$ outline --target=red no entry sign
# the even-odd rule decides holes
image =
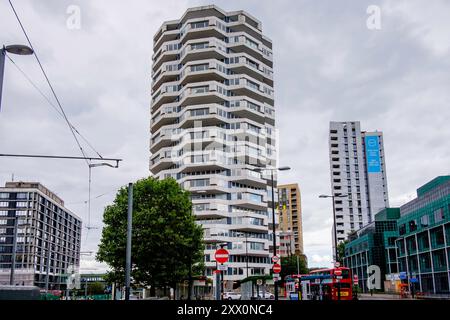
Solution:
[[[359,276],[355,274],[353,277],[353,282],[355,285],[358,284],[358,279],[359,281],[358,277]]]
[[[228,261],[229,255],[228,251],[225,249],[221,248],[221,249],[216,250],[215,255],[215,260],[219,263],[224,263]]]
[[[273,267],[273,272],[276,273],[280,273],[281,271],[281,265],[279,264],[274,264]]]
[[[342,271],[339,269],[337,270],[335,270],[334,273],[336,276],[341,276],[342,275]]]

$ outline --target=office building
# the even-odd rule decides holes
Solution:
[[[80,261],[80,247],[82,224],[80,218],[66,208],[62,199],[38,182],[8,182],[0,190],[0,285],[10,284],[14,247],[16,247],[13,285],[35,285],[39,287],[58,290],[66,289],[66,273],[70,265],[78,268]]]
[[[450,278],[450,176],[440,176],[417,189],[417,198],[400,207],[400,217],[397,222],[398,226],[399,237],[396,242],[398,258],[398,264],[399,272],[404,272],[409,280],[415,282],[416,290],[431,294],[450,294]]]
[[[382,132],[371,132],[361,131],[360,122],[355,121],[351,122],[330,122],[329,140],[331,181],[332,195],[347,195],[343,198],[335,197],[334,202],[336,223],[333,227],[333,247],[336,233],[338,243],[344,240],[350,232],[359,229],[373,221],[373,216],[381,210],[389,206],[383,136]]]
[[[214,260],[214,253],[219,244],[225,244],[230,254],[224,279],[233,281],[242,279],[247,276],[268,274],[271,267],[270,255],[271,231],[271,200],[269,174],[252,171],[256,168],[272,168],[276,166],[275,159],[274,105],[272,43],[262,32],[261,22],[244,11],[226,12],[213,5],[188,9],[180,19],[164,22],[153,38],[152,92],[151,113],[150,170],[154,176],[160,179],[171,177],[177,180],[183,188],[191,192],[197,222],[204,227],[206,276],[211,277],[217,266]],[[247,259],[250,265],[248,275],[246,265]]]
[[[352,269],[353,273],[359,275],[359,285],[366,291],[367,267],[371,265],[376,265],[380,267],[382,279],[385,288],[395,291],[400,290],[398,284],[403,283],[409,287],[414,286],[415,292],[420,292],[426,295],[450,295],[450,176],[439,176],[417,189],[417,198],[403,205],[399,209],[387,208],[376,215],[374,222],[350,235],[349,240],[345,247],[345,253],[344,264]],[[390,286],[395,283],[395,287]]]
[[[304,253],[303,248],[302,216],[302,214],[300,191],[298,184],[285,184],[283,185],[278,185],[278,192],[279,204],[278,208],[280,237],[280,249],[281,255],[286,255],[295,254],[299,255]]]
[[[374,221],[361,229],[351,234],[348,239],[350,242],[345,245],[345,249],[344,266],[348,267],[352,270],[352,274],[358,276],[358,285],[364,292],[368,292],[367,285],[367,268],[372,265],[376,265],[380,268],[381,276],[381,289],[384,289],[384,280],[387,275],[398,273],[398,271],[395,242],[398,236],[397,220],[400,216],[400,208],[385,208],[375,215]]]

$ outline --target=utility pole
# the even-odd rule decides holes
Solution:
[[[274,183],[273,170],[271,170],[271,189],[272,195],[271,193],[272,199],[272,221],[273,241],[273,256],[277,256],[276,241],[276,235],[275,216],[275,209],[274,190]],[[278,281],[274,280],[274,299],[278,301]]]
[[[130,284],[131,262],[131,256],[132,226],[132,222],[133,200],[133,184],[129,182],[128,189],[128,207],[127,228],[127,232],[126,255],[126,265],[125,286],[126,284],[125,293],[125,300],[129,300],[130,294]]]
[[[18,225],[18,221],[17,212],[16,215],[14,222],[14,227],[13,234],[14,232],[13,243],[12,253],[11,264],[10,283],[10,285],[14,285],[14,279],[15,267],[16,259],[17,241]]]

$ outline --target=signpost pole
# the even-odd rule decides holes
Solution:
[[[218,267],[220,274],[220,282],[221,283],[217,282],[218,291],[222,291],[221,294],[216,297],[219,300],[223,300],[224,285],[223,276],[224,263],[228,261],[229,255],[228,251],[222,247],[225,245],[221,245],[220,249],[216,250],[215,255],[215,259],[217,263],[220,263],[220,266]]]
[[[223,270],[220,271],[221,281],[221,299],[219,300],[223,300],[224,296],[224,285],[223,274]]]

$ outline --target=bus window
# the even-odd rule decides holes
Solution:
[[[350,283],[336,283],[333,285],[337,288],[341,287],[339,288],[343,289],[349,289],[350,287]]]
[[[341,269],[342,273],[343,280],[344,279],[348,279],[350,276],[350,270],[348,269]]]

